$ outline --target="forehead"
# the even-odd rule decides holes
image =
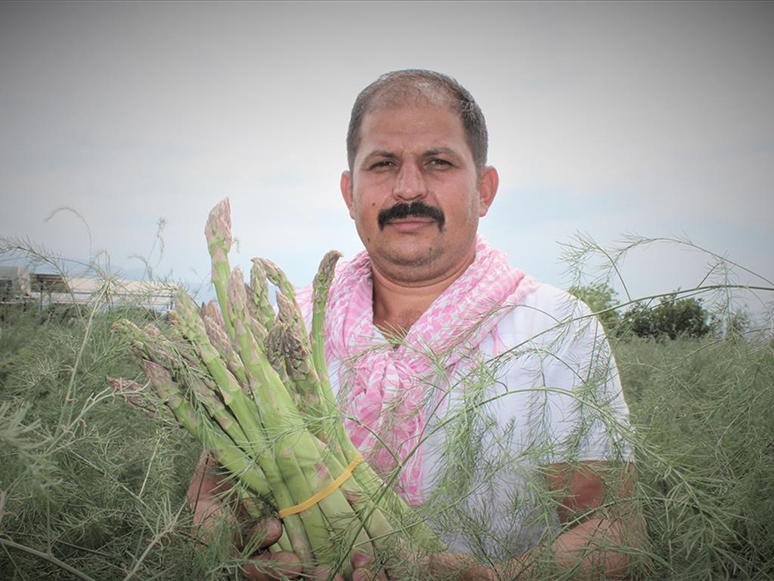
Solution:
[[[464,127],[459,114],[449,106],[426,103],[375,108],[365,114],[361,128],[361,140],[358,157],[368,155],[373,149],[408,148],[426,148],[442,146],[459,150],[460,154],[467,153],[472,154],[467,143]]]

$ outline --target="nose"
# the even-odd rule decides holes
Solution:
[[[409,162],[402,164],[394,182],[393,193],[396,198],[405,201],[420,199],[426,196],[427,192],[427,187],[424,176],[420,168],[417,164]]]

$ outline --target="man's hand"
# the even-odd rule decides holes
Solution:
[[[217,472],[217,464],[206,451],[201,456],[187,493],[187,501],[193,512],[193,522],[199,529],[200,540],[205,543],[214,536],[224,518],[235,522],[243,509],[235,503],[231,506],[225,504],[223,498],[232,487],[227,478]],[[243,576],[249,581],[267,581],[276,579],[297,578],[302,574],[302,565],[295,553],[284,551],[272,553],[267,549],[278,540],[282,533],[282,527],[279,519],[265,519],[253,526],[245,535],[237,534],[234,540],[234,551],[241,551],[251,539],[259,538],[258,548],[251,558],[255,563],[243,567]]]
[[[563,498],[558,512],[561,523],[574,523],[548,547],[537,547],[519,558],[492,565],[482,565],[468,555],[449,553],[438,553],[428,558],[426,570],[431,578],[458,581],[481,581],[509,579],[539,579],[544,575],[541,571],[541,553],[546,550],[554,566],[565,572],[572,572],[572,579],[619,579],[627,576],[631,564],[628,549],[638,549],[644,545],[646,536],[644,519],[634,498],[636,471],[633,463],[623,464],[589,461],[575,465],[557,464],[546,467],[546,478],[549,489]]]
[[[577,570],[576,578],[598,578],[600,573],[607,579],[617,579],[626,577],[632,564],[631,549],[636,550],[644,546],[647,535],[644,517],[634,496],[637,479],[635,463],[619,463],[599,461],[587,461],[575,466],[564,464],[551,465],[545,473],[549,489],[564,496],[559,513],[560,520],[564,523],[578,523],[558,537],[551,548],[558,565],[565,570]]]
[[[278,519],[266,519],[259,522],[250,529],[244,539],[245,543],[256,537],[261,539],[257,551],[251,555],[251,563],[243,567],[242,574],[247,581],[268,581],[278,579],[292,579],[301,577],[303,567],[298,557],[292,552],[282,551],[273,553],[268,551],[268,547],[275,543],[282,534],[282,525]],[[237,547],[242,550],[243,546]]]
[[[201,541],[205,543],[214,536],[223,519],[236,520],[243,509],[238,506],[229,506],[225,504],[223,498],[232,487],[228,479],[217,472],[217,462],[205,451],[201,456],[187,493],[187,501],[193,512],[193,521],[198,528]],[[234,551],[242,551],[248,542],[255,542],[254,538],[260,538],[256,551],[251,557],[252,563],[243,567],[242,575],[247,581],[273,581],[279,579],[292,579],[302,577],[303,568],[301,562],[295,553],[284,551],[269,553],[268,548],[278,540],[282,533],[281,520],[270,518],[258,522],[245,534],[238,533],[234,539]],[[382,572],[373,573],[371,565],[371,558],[363,552],[355,552],[351,561],[353,569],[352,581],[387,581],[386,575]],[[321,564],[313,570],[312,580],[324,581],[330,579],[330,567]],[[331,581],[344,581],[342,575],[336,575]],[[239,528],[235,521],[235,528]]]

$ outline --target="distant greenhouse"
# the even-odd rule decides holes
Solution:
[[[132,281],[113,278],[76,278],[66,277],[59,274],[30,273],[26,267],[8,266],[0,266],[0,303],[6,304],[27,303],[47,307],[51,305],[86,305],[97,301],[110,307],[123,306],[135,306],[163,312],[174,308],[175,302],[176,285],[162,282]]]

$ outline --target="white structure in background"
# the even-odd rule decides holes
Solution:
[[[70,278],[55,274],[29,273],[26,267],[16,267],[0,266],[0,303],[31,303],[46,307],[53,304],[66,304],[86,305],[97,301],[109,307],[116,306],[136,306],[159,311],[166,311],[175,307],[176,285],[169,283],[93,278]]]
[[[0,302],[7,302],[16,297],[23,299],[31,296],[31,286],[29,273],[25,267],[9,266],[0,266]]]

